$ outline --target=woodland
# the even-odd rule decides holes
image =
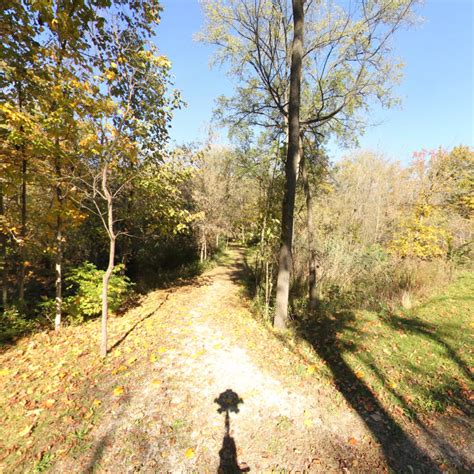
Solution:
[[[135,362],[117,362],[117,348],[128,335],[127,314],[145,314],[144,305],[155,291],[182,291],[217,268],[238,264],[239,301],[246,301],[254,337],[266,328],[276,359],[312,352],[294,366],[298,376],[331,382],[351,410],[373,413],[367,425],[394,472],[468,472],[472,466],[468,457],[444,452],[428,467],[429,445],[416,460],[407,461],[390,447],[393,437],[374,427],[373,411],[395,429],[448,413],[466,419],[472,397],[472,271],[474,150],[467,145],[416,151],[410,163],[397,162],[378,152],[361,149],[333,159],[329,151],[330,140],[353,149],[370,124],[370,110],[376,103],[389,109],[398,103],[395,86],[401,81],[402,64],[391,52],[398,31],[416,24],[418,0],[392,0],[341,2],[306,0],[202,0],[205,22],[196,39],[215,48],[214,62],[223,64],[238,83],[233,96],[217,98],[212,127],[227,127],[229,145],[218,144],[211,128],[205,141],[171,146],[169,136],[174,111],[187,107],[179,91],[173,87],[172,64],[161,52],[154,33],[164,12],[157,0],[3,0],[0,15],[0,333],[1,377],[10,384],[0,403],[6,421],[1,430],[3,472],[39,472],[51,469],[59,459],[72,457],[71,446],[79,446],[93,429],[78,433],[78,423],[98,424],[101,399],[96,393],[82,394],[88,409],[73,415],[59,410],[60,395],[41,395],[38,387],[29,389],[26,365],[33,363],[44,379],[54,363],[68,368],[53,375],[78,386],[86,368],[68,352],[68,345],[89,358],[90,377],[119,403],[127,382],[96,382],[101,370],[120,378]],[[43,421],[51,426],[65,420],[75,436],[42,444],[41,417],[52,408],[58,412]],[[312,463],[307,472],[386,472],[382,465],[324,468]],[[173,472],[206,472],[196,463],[198,447],[182,446],[185,465]],[[137,357],[154,341],[145,335],[132,349]],[[13,405],[37,411],[32,422],[23,412],[12,415]],[[180,331],[187,325],[171,313],[164,319]],[[231,469],[221,454],[221,472],[246,472],[243,466]],[[144,358],[150,362],[166,352],[158,349]],[[164,463],[145,472],[166,472]],[[274,468],[292,470],[282,459]],[[412,432],[405,428],[405,452]],[[351,449],[361,440],[348,436]]]

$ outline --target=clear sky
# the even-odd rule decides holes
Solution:
[[[473,95],[474,75],[473,0],[426,0],[426,4],[417,10],[424,19],[421,25],[407,31],[399,31],[395,40],[396,52],[405,62],[404,79],[397,92],[403,102],[400,108],[387,110],[373,109],[371,120],[382,124],[369,128],[360,142],[361,147],[382,151],[390,157],[407,163],[414,151],[441,147],[450,148],[459,144],[474,146],[474,104]],[[222,94],[231,95],[234,85],[222,69],[209,67],[212,48],[193,41],[193,35],[201,29],[203,18],[198,0],[163,0],[164,10],[161,23],[157,29],[157,44],[161,51],[170,58],[176,86],[189,106],[177,112],[172,124],[171,137],[175,143],[190,142],[205,138],[207,126],[211,120],[215,98]],[[334,159],[345,151],[333,146],[331,151]],[[225,142],[225,131],[222,138]]]

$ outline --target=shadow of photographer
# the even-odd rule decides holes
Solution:
[[[239,412],[239,404],[243,403],[243,400],[235,392],[230,389],[228,389],[222,393],[213,401],[219,405],[218,412],[221,413],[225,413],[225,432],[222,443],[222,447],[219,451],[219,457],[220,461],[218,469],[218,474],[233,474],[245,472],[249,472],[250,468],[244,463],[239,464],[237,457],[237,450],[234,438],[230,436],[230,412],[237,413]]]

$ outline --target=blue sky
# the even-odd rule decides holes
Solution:
[[[418,11],[425,20],[413,29],[398,32],[395,42],[396,52],[405,62],[404,78],[398,92],[403,104],[397,109],[381,110],[375,106],[372,110],[371,120],[382,124],[368,129],[360,141],[361,147],[381,151],[391,158],[407,162],[414,151],[440,147],[451,148],[457,144],[474,145],[473,57],[474,53],[473,22],[473,0],[428,0]],[[175,113],[170,136],[175,143],[189,142],[205,138],[207,126],[211,120],[215,98],[222,94],[231,95],[234,85],[221,68],[210,69],[209,64],[213,48],[193,41],[193,35],[200,30],[203,20],[198,0],[163,0],[164,10],[161,23],[157,29],[157,44],[161,51],[170,58],[176,86],[189,106]],[[347,152],[333,145],[331,152],[334,159]]]

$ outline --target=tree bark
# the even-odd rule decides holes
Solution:
[[[3,312],[7,309],[8,303],[8,297],[7,264],[7,235],[3,227],[0,231],[0,266],[2,285],[2,300],[1,298]],[[0,224],[5,225],[5,214],[4,197],[3,184],[4,183],[0,182]]]
[[[115,253],[116,235],[114,231],[113,206],[113,197],[108,187],[108,166],[105,164],[102,172],[102,192],[106,199],[107,205],[107,230],[109,238],[109,259],[108,266],[103,276],[102,293],[102,306],[101,333],[100,354],[103,358],[107,355],[108,337],[107,332],[108,310],[108,292],[109,282],[114,269]]]
[[[20,248],[20,268],[18,292],[18,297],[20,302],[23,303],[25,295],[26,257],[27,211],[27,159],[25,155],[24,145],[20,143],[19,148],[21,156],[21,210],[20,223],[21,221],[20,232],[21,241]],[[20,112],[23,110],[23,101],[22,86],[21,82],[17,82],[18,104]],[[23,126],[20,126],[20,131],[23,135]]]
[[[281,243],[277,281],[276,304],[274,328],[285,330],[288,325],[288,306],[291,271],[293,263],[292,253],[294,213],[297,177],[300,154],[300,106],[302,71],[304,18],[303,0],[293,0],[293,11],[294,33],[292,48],[290,78],[289,107],[288,114],[288,144],[287,157],[285,165],[285,184],[282,211],[282,220]]]
[[[101,335],[100,354],[103,358],[107,355],[108,337],[107,332],[108,310],[108,290],[110,278],[113,272],[114,267],[115,251],[115,238],[110,238],[109,245],[109,261],[108,266],[105,273],[103,277],[102,296],[102,308],[101,331]]]
[[[62,308],[62,258],[63,254],[62,247],[62,227],[61,216],[58,212],[57,218],[56,231],[56,250],[55,273],[55,330],[57,331],[61,328]]]
[[[308,179],[307,168],[304,157],[302,157],[301,176],[305,193],[307,212],[307,220],[306,224],[309,253],[308,270],[308,282],[309,314],[314,315],[317,309],[317,261],[316,242],[314,230],[314,223],[313,216],[314,212],[313,205],[313,198],[310,184]]]
[[[61,182],[62,177],[61,166],[61,159],[59,153],[59,142],[57,139],[56,144],[57,151],[55,159],[55,169],[57,182],[55,188],[57,208],[56,211],[56,242],[55,265],[55,330],[57,331],[61,328],[62,312],[62,274],[63,252],[63,236],[62,232],[63,224],[62,220],[63,204],[63,192]]]

